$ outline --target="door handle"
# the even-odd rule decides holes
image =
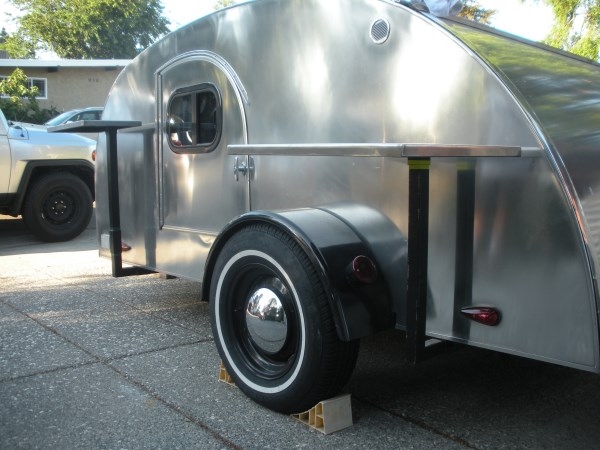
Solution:
[[[239,173],[241,173],[245,176],[249,169],[246,163],[246,161],[242,160],[239,159],[239,157],[235,157],[234,166],[234,173],[235,181],[239,181]]]

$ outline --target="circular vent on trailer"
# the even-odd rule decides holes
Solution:
[[[388,39],[390,32],[390,26],[388,21],[384,19],[377,19],[371,26],[370,34],[374,43],[378,44],[382,44]]]

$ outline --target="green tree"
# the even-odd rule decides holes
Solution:
[[[11,35],[6,32],[5,28],[2,28],[0,35],[0,50],[3,50],[7,52],[9,58],[22,59],[35,58],[35,49],[32,43],[21,34],[17,33]]]
[[[458,15],[467,19],[489,25],[492,17],[497,11],[484,8],[480,6],[476,0],[463,0],[463,8]]]
[[[36,123],[43,123],[49,119],[55,111],[54,108],[50,110],[40,108],[36,98],[38,89],[34,86],[29,87],[26,75],[21,69],[17,68],[7,77],[0,82],[0,93],[7,98],[0,98],[0,108],[9,120],[18,121],[24,121]]]
[[[217,0],[215,4],[214,9],[217,10],[231,6],[236,4],[236,1],[234,0]]]
[[[551,7],[554,14],[554,22],[551,31],[544,41],[547,44],[598,61],[600,54],[600,0],[541,0],[544,3]],[[540,0],[522,0],[522,2],[532,2],[537,4]]]
[[[60,57],[73,59],[114,58],[132,58],[168,31],[168,20],[162,15],[163,7],[160,0],[10,0],[12,4],[25,13],[17,19],[20,34],[37,49],[52,50]]]

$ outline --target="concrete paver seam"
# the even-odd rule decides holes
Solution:
[[[42,323],[34,317],[21,310],[9,302],[0,300],[0,302],[33,321],[48,331],[54,334],[85,353],[96,361],[94,361],[63,368],[63,370],[92,365],[99,363],[111,370],[128,383],[136,387],[152,397],[161,403],[170,410],[176,413],[203,430],[208,433],[217,440],[229,448],[242,450],[242,448],[226,438],[180,407],[180,406],[165,399],[141,382],[115,366],[111,362],[129,357],[152,353],[164,350],[182,347],[188,345],[195,345],[212,341],[212,339],[203,340],[199,340],[192,343],[179,344],[149,351],[145,351],[130,355],[122,355],[116,358],[104,358],[95,354],[83,346],[64,335],[54,328]],[[57,368],[52,370],[42,372],[55,372],[62,369]],[[35,374],[31,374],[20,378],[32,377]],[[15,381],[12,379],[8,380],[0,380],[0,382]]]
[[[7,301],[0,298],[0,303],[12,309],[16,312],[29,319],[66,342],[74,346],[94,359],[94,362],[83,363],[72,366],[65,366],[66,369],[97,363],[106,363],[132,357],[150,354],[172,349],[212,342],[215,340],[211,337],[209,337],[188,342],[153,348],[153,349],[119,355],[107,358],[97,355],[77,342],[64,335],[59,331],[52,327],[43,323],[31,315],[20,309],[15,305]],[[49,370],[53,372],[59,369],[58,368]],[[0,382],[5,380],[0,379]]]
[[[47,273],[42,270],[37,271],[40,272],[49,277],[54,279],[78,288],[84,291],[97,295],[101,296],[109,300],[120,304],[128,307],[162,321],[171,325],[174,325],[180,328],[190,331],[194,331],[194,330],[185,326],[180,323],[171,320],[143,309],[125,301],[121,300],[105,295],[101,292],[83,287],[72,282],[69,279],[55,276],[51,273]],[[198,300],[198,302],[202,302],[202,300]]]
[[[439,430],[435,427],[428,424],[423,420],[416,418],[404,413],[398,413],[383,407],[365,399],[353,395],[352,397],[353,401],[358,401],[371,407],[399,418],[407,422],[420,428],[454,442],[467,448],[475,450],[480,450],[480,448],[464,439],[449,433]]]
[[[112,364],[108,363],[107,366],[108,367],[128,382],[152,397],[174,412],[181,416],[198,427],[229,448],[237,450],[242,450],[243,448],[226,438],[177,404],[169,401],[156,392],[141,381],[136,379]]]
[[[101,363],[98,361],[88,361],[80,363],[69,365],[64,365],[56,367],[51,369],[43,370],[23,375],[8,377],[4,378],[0,378],[0,384],[5,383],[12,382],[35,377],[37,376],[44,375],[61,372],[62,371],[82,368],[96,365]]]

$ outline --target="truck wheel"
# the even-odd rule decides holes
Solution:
[[[22,214],[24,222],[35,236],[43,241],[54,242],[70,240],[79,235],[89,224],[93,210],[93,201],[89,188],[81,179],[70,173],[62,172],[49,174],[40,178],[31,186],[24,203]]]
[[[336,395],[350,377],[357,359],[359,341],[343,342],[338,339],[325,290],[310,260],[299,246],[290,236],[270,225],[256,224],[238,231],[224,246],[217,259],[211,282],[210,296],[212,328],[218,350],[225,366],[239,388],[249,397],[268,408],[288,414],[305,411],[320,401]]]

